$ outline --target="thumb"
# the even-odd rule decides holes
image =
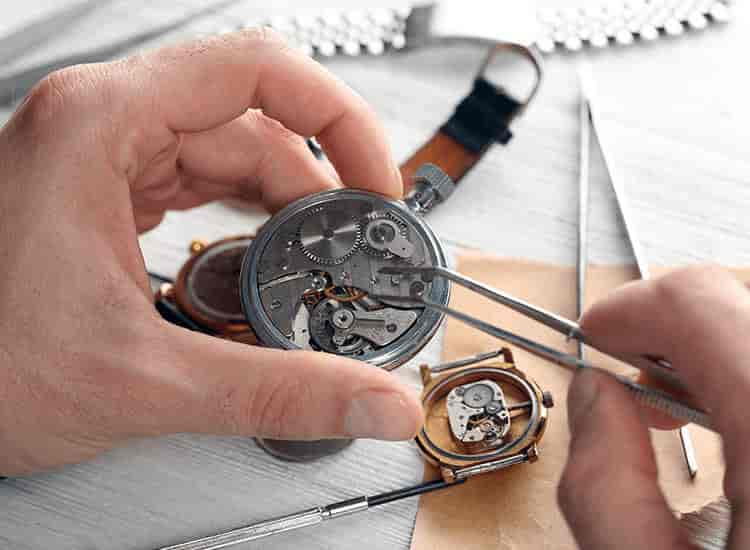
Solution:
[[[368,364],[324,353],[301,351],[285,351],[252,346],[190,332],[174,327],[170,342],[170,359],[180,366],[191,403],[183,417],[181,431],[291,439],[352,438],[370,438],[390,440],[402,440],[414,437],[422,422],[422,407],[415,393],[387,372]]]
[[[559,486],[559,499],[562,510],[581,549],[607,548],[611,549],[652,548],[668,549],[689,548],[684,534],[670,511],[657,483],[657,468],[646,425],[639,413],[638,407],[626,391],[612,379],[600,373],[585,368],[573,378],[568,399],[569,420],[571,435],[569,459]]]

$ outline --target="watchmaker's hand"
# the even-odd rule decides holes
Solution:
[[[267,31],[250,31],[163,50],[110,64],[82,66],[53,74],[38,85],[0,133],[0,178],[3,183],[0,219],[0,472],[10,476],[86,459],[129,438],[175,432],[206,432],[293,438],[347,437],[410,438],[421,421],[421,409],[415,396],[384,371],[330,355],[254,348],[182,330],[161,320],[155,312],[136,234],[159,223],[167,209],[186,208],[228,196],[256,200],[273,210],[300,196],[340,185],[324,166],[314,159],[300,136],[316,135],[343,181],[388,195],[401,196],[401,180],[377,120],[365,102],[316,63],[288,48]]]
[[[714,424],[722,435],[727,468],[725,491],[734,511],[730,548],[738,549],[750,547],[750,480],[747,462],[750,451],[750,423],[747,412],[750,381],[750,294],[745,286],[725,271],[715,268],[688,268],[656,280],[632,283],[616,291],[587,311],[582,320],[583,329],[589,339],[609,353],[644,353],[669,359],[703,407],[711,411]],[[585,549],[691,548],[657,485],[657,470],[645,420],[626,391],[612,380],[596,373],[584,371],[576,375],[568,400],[570,425],[572,436],[569,461],[560,485],[559,496],[562,509],[581,547]]]

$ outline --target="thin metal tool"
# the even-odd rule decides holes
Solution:
[[[448,362],[443,363],[430,367],[429,370],[431,373],[435,374],[473,364],[500,356],[504,351],[500,349],[475,355],[470,357]]]
[[[579,160],[578,217],[577,262],[577,318],[581,319],[585,306],[585,290],[588,260],[588,216],[589,194],[589,161],[591,128],[589,123],[590,115],[587,101],[580,101],[580,120]],[[584,359],[584,342],[578,340],[577,345],[578,358]]]
[[[632,217],[622,184],[622,179],[613,172],[613,165],[609,156],[608,137],[602,133],[600,125],[597,125],[597,116],[594,103],[595,94],[588,68],[585,64],[580,72],[581,105],[581,130],[583,134],[585,127],[587,134],[592,128],[598,139],[600,151],[612,186],[628,240],[633,253],[640,278],[646,280],[650,278],[650,274],[646,257],[640,242],[635,233]],[[698,472],[698,464],[692,438],[687,427],[681,427],[679,431],[680,440],[689,475],[693,480]],[[588,170],[588,146],[584,152],[582,142],[581,159],[581,171]],[[581,300],[581,292],[583,287],[579,286],[579,300]],[[588,113],[588,118],[583,120],[584,113]],[[582,268],[579,255],[579,270]],[[579,271],[579,284],[581,276]]]
[[[309,509],[277,518],[237,528],[226,532],[160,548],[157,550],[217,550],[257,540],[290,531],[317,525],[326,521],[366,511],[374,507],[407,498],[450,487],[464,482],[465,478],[449,483],[441,479],[393,491],[370,496],[363,496]]]
[[[394,302],[418,303],[455,318],[481,331],[559,365],[575,369],[583,367],[596,369],[613,377],[630,391],[638,401],[681,421],[694,423],[712,430],[710,419],[706,411],[682,402],[669,393],[637,383],[624,376],[614,374],[587,361],[516,334],[444,305],[432,302],[420,296],[382,296],[378,299]],[[576,340],[584,340],[584,336],[577,323],[472,280],[448,269],[437,267],[426,267],[404,266],[380,269],[379,273],[394,275],[419,274],[424,281],[431,281],[437,277],[442,277],[512,309]],[[684,386],[668,362],[643,356],[639,358],[627,357],[616,357],[635,367],[657,377],[667,386],[676,390],[684,390]]]

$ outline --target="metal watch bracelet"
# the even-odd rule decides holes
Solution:
[[[629,45],[637,41],[652,41],[663,36],[677,36],[689,31],[703,30],[713,23],[723,23],[730,19],[731,0],[622,0],[618,2],[599,3],[582,7],[570,6],[558,9],[539,9],[536,14],[538,31],[534,44],[543,54],[558,51],[578,51],[587,46],[598,48],[614,45]],[[380,55],[388,51],[418,46],[443,36],[433,36],[430,21],[439,4],[435,3],[418,4],[402,3],[394,7],[350,10],[330,10],[319,13],[276,17],[265,20],[251,22],[246,26],[267,25],[283,35],[289,43],[311,56],[328,57],[337,55],[356,56],[361,54]],[[217,32],[231,32],[237,28],[224,28]]]

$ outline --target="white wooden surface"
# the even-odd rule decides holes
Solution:
[[[574,56],[548,57],[546,82],[538,99],[515,128],[516,138],[508,147],[493,149],[448,203],[429,215],[431,223],[446,243],[486,250],[500,255],[571,264],[575,258],[577,147],[577,89],[575,66],[584,57],[590,60],[603,101],[605,128],[617,149],[611,152],[633,203],[640,234],[651,262],[674,265],[704,261],[750,265],[750,217],[746,214],[750,201],[750,116],[745,59],[750,45],[750,7],[736,2],[732,24],[680,39]],[[0,547],[18,549],[149,549],[161,544],[357,494],[387,489],[420,479],[421,465],[411,445],[359,442],[343,454],[312,465],[288,465],[269,459],[248,440],[184,436],[137,442],[87,463],[48,474],[0,483]],[[443,47],[370,59],[335,59],[325,63],[374,105],[387,128],[397,159],[404,159],[444,120],[468,86],[483,52],[471,47]],[[264,215],[214,204],[188,213],[171,213],[163,224],[140,240],[149,268],[171,276],[187,256],[186,245],[192,237],[215,238],[255,229]],[[416,502],[407,502],[258,545],[264,548],[408,548]],[[606,176],[597,164],[592,181],[590,255],[594,262],[621,262],[630,260]],[[57,50],[74,49],[103,38],[94,20],[51,42],[35,59]],[[224,18],[248,17],[273,11],[246,1]],[[273,9],[287,9],[310,4],[291,0],[273,3]],[[415,368],[406,366],[397,374],[416,383]],[[154,14],[177,3],[150,2]],[[23,5],[3,1],[2,10],[22,10]],[[426,354],[436,358],[440,347],[437,341]],[[130,20],[139,24],[145,16],[135,12]],[[193,26],[208,28],[222,17]]]

